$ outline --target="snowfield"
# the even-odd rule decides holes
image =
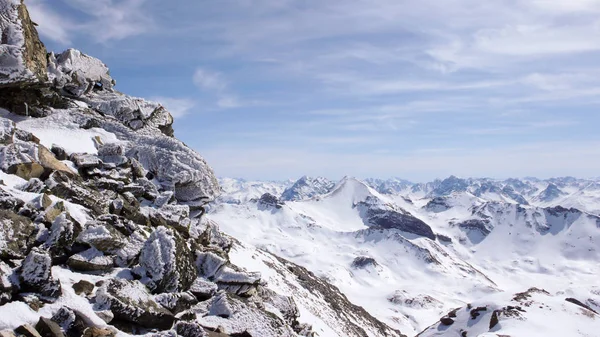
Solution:
[[[589,200],[600,200],[597,182],[568,178],[545,181],[537,180],[499,181],[451,178],[426,184],[403,184],[367,179],[368,183],[346,176],[329,191],[323,190],[324,178],[315,179],[314,194],[306,184],[306,176],[297,185],[303,186],[296,196],[290,196],[289,182],[282,182],[278,190],[272,183],[245,182],[244,190],[229,189],[220,199],[225,201],[230,193],[243,202],[236,203],[217,202],[210,207],[208,217],[218,222],[226,233],[256,247],[295,262],[334,284],[350,299],[386,323],[408,335],[417,335],[453,309],[487,302],[489,315],[500,306],[510,305],[509,297],[534,287],[549,292],[538,299],[545,309],[523,312],[519,319],[500,324],[492,330],[488,327],[469,328],[474,322],[458,321],[447,329],[430,329],[421,336],[460,336],[460,330],[469,331],[467,336],[563,336],[551,328],[539,327],[551,310],[552,322],[564,322],[563,331],[574,331],[573,335],[589,336],[600,327],[600,316],[565,301],[570,295],[587,304],[598,303],[596,286],[600,275],[600,219],[595,210],[599,204]],[[434,240],[414,233],[409,225],[418,221],[427,224],[436,235]],[[285,195],[255,198],[269,184],[268,194],[287,188]],[[371,209],[380,210],[383,221],[377,222],[368,216]],[[545,193],[552,184],[560,193]],[[397,218],[396,213],[407,213],[407,218]],[[575,204],[586,207],[569,208]],[[244,199],[243,193],[253,196]],[[233,179],[226,179],[230,187]],[[258,186],[254,191],[247,186]],[[515,200],[526,200],[523,205]],[[580,324],[586,328],[573,328]]]

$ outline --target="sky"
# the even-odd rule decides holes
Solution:
[[[362,177],[399,177],[420,182],[451,175],[498,178],[532,176],[545,177],[558,176],[599,177],[600,169],[600,0],[171,0],[25,0],[47,49],[58,52],[72,47],[105,61],[121,92],[162,102],[175,117],[175,135],[203,155],[219,176],[272,180],[285,179],[308,175],[338,178],[347,175]]]

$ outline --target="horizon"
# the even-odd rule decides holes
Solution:
[[[176,136],[201,154],[219,175],[279,180],[304,174],[330,176],[401,176],[413,181],[429,181],[441,176],[597,176],[600,171],[600,137],[597,132],[600,85],[600,26],[597,19],[600,9],[600,2],[564,0],[482,4],[473,0],[458,0],[442,4],[433,0],[400,3],[390,0],[336,2],[332,1],[284,2],[274,0],[166,3],[156,0],[104,0],[92,2],[81,0],[27,0],[28,7],[48,50],[57,52],[74,47],[107,63],[120,91],[160,102],[174,115]]]
[[[353,178],[364,182],[368,179],[372,179],[384,181],[395,180],[400,180],[412,184],[424,184],[439,181],[443,181],[449,178],[455,177],[456,178],[466,180],[472,179],[473,180],[489,180],[499,182],[501,182],[512,179],[523,180],[537,180],[546,182],[547,181],[555,179],[566,179],[573,178],[580,181],[600,181],[600,177],[584,177],[564,176],[542,177],[529,176],[500,178],[488,177],[465,177],[450,174],[449,176],[436,178],[426,181],[414,181],[405,179],[401,177],[390,177],[386,178],[372,177],[358,177],[349,175],[345,175],[340,178],[335,178],[320,176],[313,176],[303,175],[297,178],[290,178],[281,180],[265,179],[250,179],[238,177],[230,177],[217,175],[217,179],[230,179],[247,182],[262,182],[281,183],[290,182],[294,183],[305,177],[312,178],[324,178],[332,182],[338,182],[346,178]]]

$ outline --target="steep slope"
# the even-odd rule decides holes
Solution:
[[[101,61],[73,49],[57,54],[47,54],[22,3],[12,0],[0,0],[0,26],[2,33],[0,64],[0,289],[0,334],[68,336],[274,336],[368,336],[403,336],[348,301],[336,288],[299,267],[248,246],[242,246],[235,240],[220,233],[217,224],[203,217],[206,204],[219,196],[220,188],[212,170],[200,155],[173,137],[172,117],[160,104],[125,95],[115,90],[115,81]],[[246,254],[258,255],[262,264],[256,265]],[[245,267],[262,270],[266,276]],[[296,303],[293,293],[301,293]],[[286,282],[286,288],[274,282]]]
[[[330,192],[335,186],[335,184],[327,179],[322,177],[318,177],[314,178],[306,176],[303,176],[298,180],[291,186],[286,189],[281,195],[281,199],[285,201],[292,201],[309,199],[315,196],[325,194]]]

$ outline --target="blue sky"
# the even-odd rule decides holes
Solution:
[[[449,175],[489,177],[573,175],[583,177],[600,176],[600,0],[408,0],[94,0],[27,0],[28,7],[49,50],[60,51],[71,46],[106,62],[121,92],[161,101],[176,117],[176,136],[205,156],[218,175],[260,179],[285,179],[307,174],[338,178],[344,175],[364,177],[402,177],[419,182]]]

